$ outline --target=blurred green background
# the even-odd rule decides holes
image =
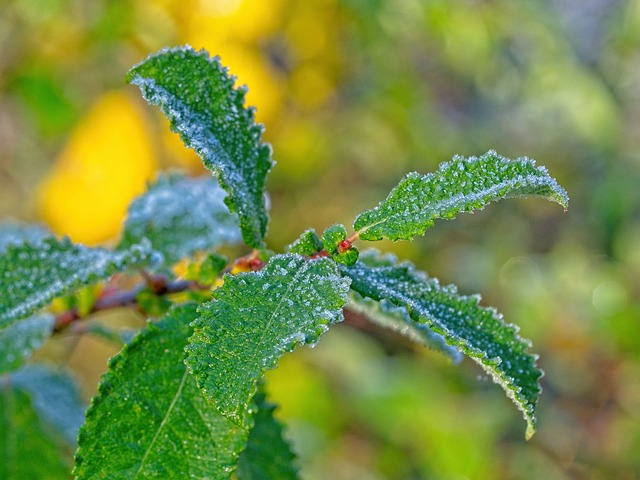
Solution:
[[[114,242],[128,203],[158,171],[180,167],[196,174],[204,172],[193,154],[181,148],[164,121],[122,80],[129,67],[160,47],[188,43],[218,55],[250,89],[248,102],[256,106],[278,164],[267,181],[271,200],[270,246],[279,251],[308,226],[320,230],[337,221],[350,226],[355,214],[378,203],[407,171],[429,172],[455,154],[479,155],[493,148],[506,157],[530,156],[547,167],[572,198],[568,212],[541,200],[509,200],[437,225],[414,242],[375,245],[409,259],[444,283],[456,283],[463,293],[482,293],[485,305],[494,305],[532,341],[545,374],[539,412],[539,432],[525,443],[523,420],[502,392],[469,360],[456,367],[439,354],[410,346],[385,332],[342,325],[329,332],[315,349],[301,348],[268,375],[271,394],[299,454],[304,479],[637,479],[640,473],[640,0],[307,0],[0,0],[0,217],[48,223],[53,230],[89,244]],[[116,346],[103,340],[76,334],[51,341],[39,359],[53,359],[74,372],[87,401]],[[123,321],[115,314],[101,320]]]

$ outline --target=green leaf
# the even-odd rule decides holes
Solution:
[[[151,104],[158,105],[169,119],[173,130],[179,133],[184,143],[196,151],[207,168],[218,175],[222,187],[229,194],[225,201],[231,211],[238,214],[243,237],[248,246],[258,248],[262,246],[268,223],[264,193],[265,179],[273,165],[270,146],[261,142],[263,126],[254,122],[254,108],[244,108],[246,87],[234,88],[235,78],[229,75],[226,68],[221,65],[218,57],[210,58],[206,51],[195,52],[190,46],[170,49],[164,49],[152,55],[131,69],[126,77],[129,82],[139,86],[145,99]]]
[[[237,216],[230,213],[224,202],[225,193],[220,187],[216,179],[211,177],[191,178],[175,175],[161,177],[147,192],[133,201],[129,209],[120,248],[127,248],[147,238],[155,250],[163,253],[166,265],[171,265],[197,251],[213,249],[221,245],[230,245],[242,242]]]
[[[21,389],[0,378],[0,478],[5,480],[40,479],[56,479],[69,478],[69,469],[64,460],[64,449],[53,440],[41,423],[28,395]]]
[[[117,355],[110,361],[109,370],[103,377],[99,391],[87,413],[87,419],[80,431],[75,473],[80,478],[189,478],[228,479],[246,442],[248,431],[221,415],[205,398],[183,362],[184,347],[192,330],[188,323],[197,316],[195,304],[188,304],[173,309],[156,324],[152,323]]]
[[[52,428],[64,438],[68,445],[76,445],[78,431],[85,418],[86,404],[82,401],[76,384],[68,374],[62,371],[53,370],[45,366],[33,364],[12,373],[10,378],[13,385],[28,393],[31,399],[33,408],[44,423]]]
[[[38,225],[23,224],[16,222],[10,221],[1,223],[0,224],[0,254],[3,254],[10,245],[18,245],[23,243],[26,241],[36,242],[47,236],[49,234],[45,228]]]
[[[259,388],[253,400],[258,410],[254,416],[255,424],[249,435],[247,446],[240,456],[238,464],[237,477],[241,480],[270,480],[274,479],[285,480],[298,478],[297,471],[294,465],[295,455],[291,450],[289,443],[284,439],[282,425],[273,415],[276,406],[268,402],[263,388]]]
[[[406,307],[400,307],[384,299],[377,301],[363,297],[352,290],[348,308],[363,315],[372,323],[396,332],[419,344],[438,351],[446,355],[455,363],[459,363],[462,359],[462,355],[459,349],[447,344],[443,336],[433,331],[428,325],[414,321],[409,314]]]
[[[213,292],[214,300],[200,307],[198,319],[193,323],[195,331],[186,350],[188,354],[186,361],[204,392],[224,415],[242,424],[245,420],[249,403],[256,391],[256,384],[266,370],[275,367],[279,358],[299,344],[314,344],[330,324],[343,320],[342,309],[347,299],[349,280],[339,275],[336,263],[326,258],[308,261],[299,255],[286,254],[273,256],[263,270],[224,277],[224,286]]]
[[[347,236],[347,232],[344,225],[338,224],[334,224],[325,230],[322,235],[322,242],[324,247],[329,254],[334,254],[338,251],[338,247],[341,242],[345,240]]]
[[[500,315],[493,309],[479,306],[480,296],[460,296],[454,286],[440,286],[436,279],[431,279],[408,263],[396,264],[391,257],[380,258],[373,252],[367,252],[356,265],[341,270],[352,280],[351,287],[362,296],[380,301],[384,300],[406,309],[413,320],[420,324],[425,324],[435,332],[443,336],[448,345],[460,348],[463,352],[480,365],[499,384],[522,412],[527,423],[527,439],[535,432],[535,410],[541,389],[537,381],[543,374],[536,366],[537,356],[529,353],[530,342],[519,337],[516,326],[505,323]]]
[[[0,296],[0,330],[18,319],[23,318],[49,303],[54,298],[68,293],[79,287],[107,278],[117,272],[138,264],[146,263],[154,257],[154,253],[146,242],[136,245],[125,251],[115,252],[100,248],[90,248],[74,244],[67,239],[59,240],[53,237],[48,237],[36,242],[9,246],[4,255],[0,256]]]
[[[497,155],[493,150],[482,156],[466,158],[457,156],[450,162],[443,163],[435,173],[423,175],[416,173],[410,173],[392,190],[386,199],[373,209],[363,212],[355,218],[354,227],[361,239],[373,241],[385,238],[392,240],[409,240],[417,235],[421,235],[434,224],[436,218],[452,219],[458,212],[468,212],[482,208],[489,202],[504,198],[530,196],[542,197],[558,203],[566,208],[568,204],[567,192],[550,176],[544,167],[536,167],[534,161],[527,158],[512,160]]]
[[[0,374],[14,370],[23,364],[42,344],[51,334],[55,319],[52,315],[46,314],[38,314],[10,325],[4,329],[0,330],[0,365]]]
[[[311,256],[323,249],[323,244],[314,229],[308,229],[300,235],[301,236],[291,244],[287,246],[286,250],[291,253],[307,256]]]

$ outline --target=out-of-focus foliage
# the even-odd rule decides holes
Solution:
[[[571,210],[562,216],[552,204],[516,201],[450,222],[437,222],[423,239],[384,246],[441,280],[458,284],[462,294],[479,291],[531,340],[545,370],[537,436],[525,444],[519,420],[497,390],[474,380],[482,372],[468,362],[454,368],[435,352],[411,350],[399,338],[339,326],[314,350],[301,349],[268,376],[270,398],[283,406],[275,413],[286,420],[306,478],[634,478],[640,469],[640,191],[640,0],[542,1],[340,0],[180,0],[47,1],[5,0],[0,9],[0,215],[30,220],[46,219],[56,231],[90,243],[118,237],[127,202],[142,189],[155,168],[183,167],[194,173],[202,171],[201,162],[180,145],[165,123],[122,85],[128,68],[162,46],[188,43],[220,55],[240,82],[251,85],[247,103],[258,106],[257,119],[265,124],[277,164],[268,182],[272,203],[268,243],[280,249],[310,226],[320,232],[335,222],[348,224],[358,212],[374,207],[407,171],[429,172],[454,154],[478,155],[492,148],[511,158],[526,155],[547,166],[572,198]],[[38,356],[72,366],[89,394],[98,382],[86,355],[105,358],[116,350],[84,335],[74,351],[76,337],[55,339]],[[39,184],[39,203],[30,201]]]

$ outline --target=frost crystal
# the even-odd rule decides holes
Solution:
[[[223,414],[240,422],[245,418],[247,405],[256,391],[256,384],[266,370],[275,367],[278,360],[285,352],[292,351],[298,344],[314,344],[329,324],[342,320],[342,307],[346,303],[350,281],[339,274],[336,263],[326,258],[307,261],[303,256],[288,254],[274,256],[262,270],[232,277],[226,275],[224,286],[215,292],[216,299],[200,308],[200,316],[194,323],[195,332],[186,349],[188,356],[186,361],[194,374],[200,386]],[[269,285],[265,292],[264,285]]]
[[[416,324],[424,324],[437,334],[441,335],[449,346],[459,348],[490,374],[523,413],[528,425],[527,436],[531,436],[535,430],[535,409],[541,389],[537,381],[543,374],[536,366],[536,356],[527,352],[531,342],[520,338],[517,327],[504,322],[501,315],[494,310],[479,305],[480,296],[460,296],[454,286],[441,286],[437,280],[428,278],[423,272],[417,272],[410,263],[396,264],[391,257],[379,257],[376,251],[365,252],[358,263],[351,267],[342,267],[342,271],[352,279],[352,288],[362,296],[379,301],[386,301],[405,309]]]
[[[115,252],[100,248],[90,248],[73,244],[68,239],[58,240],[53,237],[47,237],[33,244],[25,243],[8,247],[4,255],[0,257],[0,329],[18,319],[23,318],[49,303],[54,298],[72,291],[77,288],[111,276],[116,272],[138,264],[148,262],[154,253],[147,241],[133,246],[128,250]]]
[[[544,168],[535,166],[534,162],[527,158],[512,160],[497,155],[493,150],[480,157],[454,157],[451,162],[443,163],[435,173],[420,175],[414,172],[407,175],[390,193],[386,199],[373,209],[363,212],[355,218],[354,227],[361,239],[374,241],[383,239],[400,240],[411,240],[414,236],[424,234],[437,218],[452,219],[458,213],[481,209],[489,202],[504,198],[528,196],[539,196],[558,203],[566,208],[568,201],[567,194],[548,173]]]
[[[162,253],[166,263],[170,265],[197,251],[212,249],[221,245],[230,245],[240,243],[241,239],[237,216],[230,213],[224,202],[226,194],[219,186],[217,180],[211,177],[189,178],[178,175],[163,176],[143,195],[138,198],[131,204],[125,226],[120,248],[127,248],[145,238],[149,239],[154,249]]]
[[[254,122],[254,109],[244,107],[246,88],[234,88],[235,80],[220,63],[218,57],[212,58],[204,51],[197,52],[190,47],[160,50],[131,69],[127,77],[129,82],[139,86],[145,99],[150,103],[159,105],[163,112],[170,120],[172,129],[179,133],[184,143],[195,150],[207,168],[219,176],[220,184],[230,195],[224,200],[230,210],[238,214],[243,237],[246,243],[253,247],[261,247],[266,233],[268,219],[264,194],[265,178],[273,165],[270,146],[261,142],[263,126]]]

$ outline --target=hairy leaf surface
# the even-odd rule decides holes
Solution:
[[[297,471],[294,465],[295,456],[289,444],[284,438],[282,425],[273,415],[276,406],[268,402],[263,388],[259,388],[253,400],[258,410],[254,417],[255,423],[250,432],[246,449],[242,453],[239,458],[237,475],[240,480],[293,480],[298,478]]]
[[[349,280],[339,275],[336,263],[326,258],[308,261],[299,255],[288,254],[273,256],[261,271],[224,277],[224,285],[213,293],[215,300],[200,307],[198,319],[194,322],[195,332],[187,349],[188,356],[186,362],[194,373],[205,395],[212,400],[222,413],[240,423],[244,422],[249,402],[256,392],[256,384],[266,370],[275,367],[279,358],[299,344],[314,344],[330,324],[343,320],[342,308],[347,299]]]
[[[184,143],[195,150],[208,168],[219,176],[220,184],[228,193],[225,201],[231,211],[238,214],[244,240],[248,245],[256,248],[262,246],[268,223],[264,193],[266,175],[273,165],[270,146],[261,142],[263,126],[254,122],[254,109],[244,107],[246,87],[234,88],[235,80],[220,63],[218,57],[212,58],[204,51],[197,52],[190,47],[163,49],[132,68],[126,77],[129,82],[139,86],[145,99],[151,104],[158,105],[169,119],[173,130],[179,133]]]
[[[8,382],[0,381],[0,478],[7,480],[63,478],[69,478],[70,467],[65,462],[63,447],[55,443],[41,423],[27,393]]]
[[[534,161],[527,158],[512,160],[497,155],[493,150],[480,157],[454,157],[452,161],[441,164],[437,172],[424,175],[410,173],[392,190],[386,199],[373,209],[363,212],[355,218],[354,227],[361,239],[373,241],[382,239],[399,240],[409,240],[417,235],[421,235],[434,224],[436,218],[452,219],[458,213],[482,209],[487,203],[504,198],[530,196],[542,197],[558,203],[566,208],[568,204],[568,195],[548,173],[544,167],[536,167]]]
[[[0,260],[0,329],[48,304],[52,299],[70,292],[79,287],[109,277],[118,271],[149,261],[154,253],[147,242],[133,246],[127,250],[115,252],[100,248],[90,248],[74,244],[67,239],[59,240],[53,237],[48,237],[36,242],[9,246]]]
[[[541,389],[537,381],[543,374],[536,366],[537,356],[529,353],[530,342],[521,338],[517,333],[517,326],[506,324],[496,310],[479,306],[480,296],[460,296],[454,286],[441,286],[436,279],[431,279],[408,263],[396,264],[391,257],[379,258],[372,252],[367,252],[365,258],[352,267],[343,267],[342,271],[352,279],[351,287],[362,296],[380,301],[385,300],[406,309],[413,320],[420,324],[425,324],[435,332],[443,336],[448,345],[457,347],[482,367],[504,390],[522,412],[527,423],[527,439],[535,432],[535,410]]]
[[[211,249],[221,245],[230,245],[242,242],[237,216],[230,213],[224,202],[226,194],[220,187],[216,179],[210,177],[192,178],[176,175],[162,177],[144,194],[133,201],[129,209],[120,248],[126,248],[138,243],[144,238],[148,238],[155,250],[163,253],[166,265],[171,265],[183,258],[199,250]]]
[[[185,345],[192,330],[188,323],[196,316],[196,306],[189,304],[173,309],[156,324],[152,323],[117,355],[111,360],[108,373],[104,375],[97,395],[87,413],[87,419],[80,431],[75,473],[80,478],[126,478],[131,479],[154,478],[187,478],[228,479],[246,442],[248,431],[221,415],[203,395],[183,361]]]
[[[348,308],[365,316],[370,322],[398,333],[417,343],[441,352],[446,355],[455,363],[459,363],[462,359],[462,354],[458,348],[448,345],[443,336],[433,331],[427,324],[414,321],[409,314],[406,307],[400,307],[384,299],[377,301],[363,297],[352,290]]]
[[[38,314],[8,326],[0,331],[0,374],[2,374],[15,369],[22,365],[42,344],[50,335],[54,324],[54,316],[47,314]]]

